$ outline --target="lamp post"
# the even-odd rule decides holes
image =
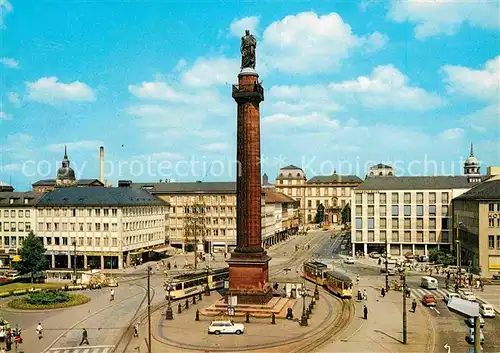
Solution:
[[[407,322],[406,301],[406,276],[404,267],[399,269],[400,274],[400,278],[402,281],[403,287],[402,285],[403,303],[403,338],[402,342],[403,344],[407,344]]]
[[[167,308],[165,314],[165,320],[172,320],[173,318],[173,312],[171,306],[171,297],[170,293],[172,289],[172,285],[169,281],[165,284],[165,288],[167,292],[167,297],[168,303]]]
[[[206,280],[205,292],[205,296],[210,296],[209,278],[209,273],[210,269],[208,265],[207,264],[206,273],[207,273]]]
[[[386,232],[385,239],[385,280],[385,288],[386,294],[389,290],[389,283],[388,264],[389,255],[388,242],[387,234]]]
[[[316,281],[315,285],[314,296],[315,300],[319,300],[319,291],[318,284]]]
[[[457,289],[460,288],[461,284],[461,244],[460,240],[456,240],[456,248],[457,254],[456,258],[457,264],[457,278],[456,280],[457,284],[455,288]],[[458,234],[458,227],[457,229],[457,236]]]
[[[302,296],[303,300],[303,309],[300,324],[302,326],[308,326],[307,316],[305,304],[305,299],[308,295],[308,290],[303,283],[301,290],[300,291],[300,295]]]
[[[152,268],[151,266],[148,266],[147,271],[147,287],[148,305],[147,309],[148,319],[148,338],[149,338],[147,343],[148,345],[148,353],[152,353],[151,346],[152,335],[151,328],[151,302],[150,283],[150,279]]]
[[[74,247],[74,256],[73,263],[74,281],[75,286],[77,282],[76,265],[76,245],[77,247],[76,239],[72,242],[72,246]]]

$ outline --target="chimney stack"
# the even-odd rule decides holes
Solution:
[[[102,145],[100,148],[100,180],[103,184],[105,183],[104,176],[104,148]]]

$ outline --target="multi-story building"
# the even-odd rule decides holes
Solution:
[[[14,192],[12,187],[8,188],[4,183],[5,190],[13,190],[0,192],[0,267],[9,267],[10,262],[14,256],[18,253],[18,248],[22,246],[23,241],[30,231],[34,230],[36,222],[36,216],[34,206],[43,195],[42,193],[28,192]]]
[[[36,204],[36,235],[43,239],[43,243],[47,250],[46,254],[51,268],[72,268],[76,262],[76,268],[121,269],[125,264],[129,265],[139,256],[165,244],[165,228],[168,221],[169,204],[142,190],[127,188],[93,188],[63,187],[54,190],[44,195]]]
[[[195,243],[198,251],[211,252],[228,252],[233,250],[236,245],[236,182],[168,182],[166,183],[135,183],[130,185],[134,188],[139,188],[147,190],[170,204],[169,227],[169,242],[171,246],[191,251]],[[262,227],[262,238],[263,246],[276,243],[280,237],[276,234],[275,225],[275,207],[276,199],[267,204],[265,196],[273,190],[264,190],[262,197],[261,209]],[[288,223],[288,227],[279,232],[294,232],[298,230],[297,221]],[[295,200],[286,198],[286,209],[289,203],[294,204]]]
[[[294,165],[290,165],[280,169],[275,181],[275,187],[276,191],[280,192],[294,199],[299,202],[299,220],[300,224],[304,224],[306,221],[305,217],[306,213],[306,186],[307,180],[304,171],[300,168]]]
[[[299,219],[298,215],[299,211],[298,206],[298,202],[292,198],[282,193],[271,190],[265,190],[266,221],[269,225],[266,229],[265,237],[263,231],[263,246],[268,247],[276,244],[286,239],[297,231],[299,226]],[[272,218],[267,215],[268,213],[272,214]]]
[[[453,200],[453,215],[454,237],[456,249],[460,252],[461,265],[470,266],[473,271],[484,277],[490,277],[494,274],[500,272],[500,175],[492,176],[482,183],[474,187]]]

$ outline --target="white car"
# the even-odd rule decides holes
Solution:
[[[348,257],[344,259],[344,263],[347,264],[354,264],[355,262],[354,258],[352,257]]]
[[[222,334],[235,334],[239,335],[244,333],[244,325],[242,324],[235,323],[231,321],[212,321],[208,329],[208,333],[217,335]]]
[[[469,318],[464,319],[465,324],[470,328],[474,328],[475,326],[474,322],[474,318],[473,317],[469,317]],[[483,318],[481,317],[479,317],[480,324],[480,328],[483,328],[485,324],[485,322]]]
[[[460,292],[459,290],[460,298],[462,299],[470,301],[476,301],[476,297],[475,296],[471,291],[467,290],[461,290]]]
[[[495,316],[495,311],[493,305],[484,303],[479,305],[479,312],[483,317],[487,317],[494,318]]]
[[[454,298],[460,298],[460,295],[456,293],[451,292],[447,292],[444,297],[444,301],[447,303]]]
[[[475,332],[474,328],[469,328],[468,333],[466,337],[466,342],[467,340],[470,344],[474,344],[474,332]],[[482,330],[480,330],[480,343],[483,344],[484,342],[484,335]]]

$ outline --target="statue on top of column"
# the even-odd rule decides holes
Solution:
[[[245,30],[245,36],[242,37],[241,42],[241,46],[240,50],[242,55],[241,69],[248,68],[255,69],[256,59],[256,48],[257,42],[254,36],[250,34],[249,30]]]

